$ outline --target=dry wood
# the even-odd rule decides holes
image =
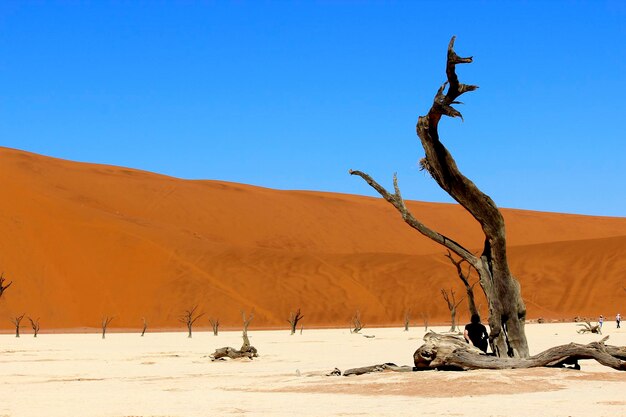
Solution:
[[[301,313],[301,309],[299,307],[296,312],[290,312],[290,316],[288,320],[288,321],[290,325],[290,334],[293,335],[295,334],[298,323],[303,317]]]
[[[453,157],[439,139],[438,126],[441,116],[462,117],[461,113],[452,107],[460,95],[477,89],[479,87],[460,83],[456,73],[456,64],[472,63],[472,57],[464,58],[458,56],[454,50],[455,37],[451,38],[448,48],[446,66],[447,81],[437,91],[432,105],[427,115],[419,117],[416,129],[426,156],[420,162],[422,167],[428,171],[437,184],[470,213],[481,226],[485,237],[483,250],[480,256],[475,255],[458,242],[431,229],[416,219],[406,206],[400,192],[396,175],[393,179],[394,193],[389,192],[365,172],[350,170],[350,174],[360,176],[400,213],[405,222],[422,234],[443,246],[466,261],[478,272],[480,284],[488,301],[490,333],[489,339],[493,351],[499,356],[528,357],[528,346],[524,328],[526,312],[519,284],[510,271],[507,259],[505,227],[504,220],[494,201],[480,190],[475,184],[460,172]]]
[[[4,283],[6,279],[4,277],[4,271],[1,275],[0,273],[0,298],[1,298],[5,290],[11,286],[12,282],[12,281],[5,285]]]
[[[247,318],[245,312],[242,311],[243,325],[243,335],[242,333],[243,343],[241,349],[238,350],[231,347],[225,347],[216,349],[214,353],[210,355],[211,361],[224,360],[225,358],[236,359],[244,358],[253,359],[254,357],[258,357],[258,350],[250,344],[247,333],[248,327],[253,318],[254,314],[253,311]]]
[[[626,354],[626,349],[622,347],[607,347],[604,343],[608,338],[585,345],[574,343],[554,347],[536,355],[525,358],[504,358],[487,355],[459,338],[452,336],[435,334],[431,332],[423,337],[426,343],[417,350],[414,355],[414,364],[417,369],[443,369],[460,370],[483,369],[509,369],[543,367],[560,367],[566,364],[570,364],[578,367],[578,359],[594,359],[603,365],[622,371],[626,370],[626,363],[623,359]]]
[[[577,330],[578,333],[589,333],[602,334],[600,325],[599,324],[595,325],[593,325],[588,321],[583,322],[585,323],[580,323],[576,325],[578,326],[582,326],[582,328]]]
[[[206,313],[195,313],[198,307],[197,305],[187,310],[179,317],[179,321],[183,323],[187,326],[188,332],[188,338],[192,338],[192,328],[194,323],[201,317]]]
[[[588,359],[593,359],[605,366],[622,371],[626,371],[626,347],[618,347],[605,345],[608,336],[598,341],[585,345],[574,343],[553,347],[536,355],[525,358],[498,357],[486,354],[457,336],[440,334],[429,332],[424,337],[425,344],[418,348],[414,355],[414,367],[404,366],[398,366],[390,363],[350,369],[344,372],[345,376],[387,371],[402,372],[428,370],[450,370],[463,371],[481,369],[501,370],[506,369],[519,369],[541,367],[563,367],[569,364],[576,369],[580,369],[579,360]]]
[[[107,328],[110,323],[114,318],[114,316],[104,316],[102,320],[102,325],[101,323],[102,331],[102,339],[105,339],[106,332]]]
[[[11,318],[11,322],[14,324],[16,331],[16,337],[20,338],[20,332],[21,322],[25,315],[25,313],[22,314],[22,315]]]
[[[38,334],[40,329],[39,318],[38,318],[34,320],[30,317],[28,317],[29,320],[34,333],[34,337],[37,337]]]

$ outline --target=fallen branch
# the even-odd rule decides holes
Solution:
[[[428,370],[463,370],[490,369],[494,370],[511,369],[523,369],[541,367],[563,367],[570,364],[576,369],[581,369],[577,360],[586,359],[593,359],[605,366],[622,371],[626,371],[626,347],[608,346],[603,343],[608,339],[608,335],[599,341],[590,343],[586,345],[575,343],[553,347],[536,355],[526,358],[502,358],[486,354],[469,344],[459,337],[429,332],[424,337],[425,344],[418,348],[414,355],[414,367],[406,366],[400,366],[390,363],[355,368],[346,370],[342,375],[347,376],[386,371],[401,372]]]

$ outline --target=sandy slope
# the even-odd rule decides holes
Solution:
[[[191,340],[182,333],[150,333],[142,338],[136,334],[109,334],[105,341],[95,334],[42,335],[37,338],[0,335],[0,384],[7,392],[0,404],[0,417],[45,417],[200,416],[438,416],[623,416],[626,404],[624,396],[625,373],[603,367],[592,361],[581,361],[582,370],[549,369],[455,372],[380,373],[354,377],[322,377],[335,367],[342,369],[392,361],[398,364],[411,364],[412,354],[421,343],[422,329],[412,329],[407,333],[397,328],[369,329],[370,339],[341,330],[313,330],[291,336],[285,331],[250,331],[251,342],[259,349],[260,357],[252,361],[210,362],[208,356],[216,347],[241,345],[240,332],[228,332],[215,336],[197,332]],[[571,342],[586,343],[597,340],[598,336],[576,334],[574,323],[529,325],[527,331],[532,354],[550,347]],[[626,331],[607,324],[604,329],[613,344],[626,345]]]
[[[103,314],[117,316],[111,326],[138,327],[145,316],[153,327],[175,327],[181,310],[197,303],[209,316],[219,316],[224,326],[239,326],[239,309],[256,309],[256,326],[283,326],[290,310],[301,306],[306,316],[304,325],[344,326],[357,308],[368,325],[399,323],[405,308],[430,315],[431,322],[448,320],[438,289],[447,286],[462,290],[441,248],[409,229],[390,206],[378,199],[349,195],[294,191],[280,191],[217,181],[188,181],[125,168],[64,161],[0,147],[0,268],[14,283],[0,302],[0,318],[23,312],[41,318],[43,329],[97,327]],[[520,279],[531,317],[560,317],[614,315],[626,300],[622,285],[626,285],[626,218],[610,218],[505,210],[513,271]],[[412,202],[415,213],[427,224],[471,248],[482,246],[478,225],[459,207],[454,205]],[[3,318],[0,328],[10,328],[10,323]]]

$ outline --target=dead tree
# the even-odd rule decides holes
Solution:
[[[142,318],[143,324],[141,335],[141,337],[144,337],[146,331],[148,326],[147,320],[144,318]]]
[[[30,317],[28,317],[29,320],[32,328],[34,332],[34,337],[36,338],[38,334],[40,329],[39,318],[38,318],[34,320]]]
[[[451,289],[449,294],[445,289],[441,289],[441,293],[443,297],[446,302],[451,315],[451,325],[450,332],[456,332],[456,310],[464,298],[462,298],[457,302],[455,298],[455,292]]]
[[[218,348],[214,353],[210,355],[212,361],[219,360],[225,360],[226,358],[235,359],[245,358],[252,359],[259,356],[256,348],[250,344],[247,333],[249,325],[253,318],[254,313],[252,312],[246,319],[246,314],[242,310],[243,326],[243,343],[241,349],[238,350],[231,347]]]
[[[364,325],[362,324],[360,312],[361,311],[357,310],[352,318],[352,327],[350,331],[352,333],[359,333],[364,327]]]
[[[585,333],[589,333],[602,334],[601,332],[601,328],[599,324],[595,325],[593,325],[588,321],[583,322],[585,323],[580,323],[576,325],[578,326],[582,326],[582,328],[577,330],[577,332],[582,334]]]
[[[462,371],[480,369],[490,369],[494,370],[509,369],[520,369],[540,367],[561,367],[570,366],[576,369],[580,369],[579,360],[588,359],[593,359],[605,366],[622,371],[626,371],[626,347],[621,347],[605,345],[608,335],[597,342],[593,342],[586,345],[573,343],[554,347],[531,357],[523,358],[499,357],[488,355],[468,343],[460,337],[429,332],[424,337],[425,344],[418,348],[414,354],[414,366],[398,366],[391,363],[368,366],[346,370],[343,375],[359,375],[374,372],[392,371],[399,372],[430,370],[453,370]]]
[[[466,261],[463,259],[455,260],[450,251],[448,249],[446,256],[456,268],[458,276],[463,283],[465,287],[466,291],[470,316],[475,315],[480,315],[476,307],[473,289],[476,282],[470,285],[469,280],[472,268],[471,265],[468,265],[468,269],[466,274],[464,273],[461,265]]]
[[[188,310],[185,310],[184,314],[179,317],[179,321],[183,323],[187,326],[188,332],[188,338],[192,338],[192,327],[195,322],[206,313],[202,313],[196,314],[197,305],[192,308]]]
[[[440,140],[437,126],[442,116],[461,117],[461,113],[452,106],[462,94],[475,90],[477,86],[460,83],[456,73],[456,64],[472,63],[472,57],[464,58],[458,56],[454,50],[455,37],[452,37],[448,47],[446,67],[447,80],[438,90],[428,114],[418,118],[416,130],[426,155],[420,162],[421,167],[427,171],[440,187],[469,212],[480,225],[485,236],[484,245],[481,255],[477,256],[456,241],[431,229],[416,219],[406,206],[401,194],[396,175],[393,179],[394,193],[389,192],[365,172],[350,170],[350,174],[360,176],[384,198],[400,212],[404,221],[422,234],[443,246],[463,259],[478,272],[480,284],[488,301],[490,333],[489,339],[493,351],[497,356],[528,357],[529,353],[524,327],[526,311],[518,281],[513,277],[508,266],[504,220],[494,201],[480,190],[475,184],[460,172],[453,157]]]
[[[102,339],[105,339],[106,332],[107,328],[110,323],[114,318],[114,316],[104,316],[102,320],[101,326],[102,328]]]
[[[21,322],[25,315],[25,313],[22,314],[22,315],[12,318],[11,321],[14,325],[16,330],[16,337],[19,338],[20,336],[20,332]]]
[[[411,311],[410,309],[406,309],[404,313],[404,331],[409,331],[409,328],[411,316]]]
[[[424,329],[426,333],[428,330],[429,318],[429,314],[423,313],[424,312],[420,313],[424,325]]]
[[[220,324],[219,319],[215,319],[211,318],[209,320],[211,324],[214,336],[218,336],[219,324]]]
[[[110,323],[114,318],[114,316],[104,316],[102,319],[101,325],[102,333],[102,339],[105,339],[106,333],[107,328]]]
[[[11,286],[12,282],[12,281],[5,285],[4,283],[6,279],[4,277],[4,271],[1,275],[0,273],[0,298],[1,298],[5,290]]]
[[[301,309],[299,307],[296,312],[290,312],[290,316],[288,320],[288,321],[290,325],[290,335],[294,335],[296,331],[297,325],[298,323],[303,317],[301,313]]]

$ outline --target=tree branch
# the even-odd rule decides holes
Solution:
[[[429,228],[415,218],[406,206],[400,192],[396,174],[394,174],[393,181],[395,193],[391,194],[382,186],[378,183],[368,174],[357,170],[349,170],[350,175],[355,175],[362,178],[384,198],[387,202],[391,203],[402,216],[403,220],[409,225],[423,235],[444,246],[464,259],[473,266],[477,264],[481,261],[474,254],[453,240]]]

